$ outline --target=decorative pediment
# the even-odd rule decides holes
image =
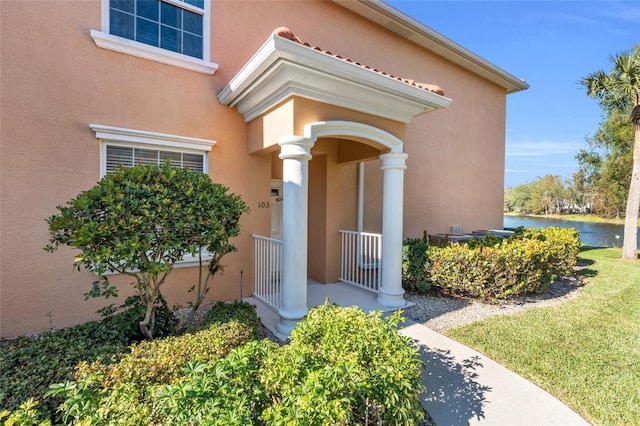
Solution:
[[[310,46],[273,34],[219,94],[218,98],[221,104],[237,108],[247,123],[294,95],[396,121],[408,123],[414,116],[448,106],[451,100],[437,93],[442,93],[439,88],[392,76]]]

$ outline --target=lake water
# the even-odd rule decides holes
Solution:
[[[583,243],[587,245],[605,247],[622,246],[623,241],[624,229],[623,225],[574,221],[546,218],[522,216],[510,216],[504,215],[504,228],[514,228],[520,226],[538,228],[555,226],[560,227],[571,227],[577,229],[580,233],[580,238]],[[640,249],[640,244],[637,245]]]

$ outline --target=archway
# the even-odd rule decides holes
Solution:
[[[323,122],[310,123],[304,126],[304,136],[287,136],[277,139],[281,149],[280,156],[283,161],[283,247],[282,292],[279,314],[278,331],[286,335],[306,313],[306,287],[307,269],[309,161],[312,157],[311,150],[319,137],[333,137],[361,142],[367,144],[378,144],[390,151],[379,156],[383,173],[383,193],[382,260],[381,282],[378,291],[378,303],[385,306],[402,307],[406,305],[401,284],[401,265],[403,205],[403,183],[406,155],[402,150],[403,144],[399,138],[383,130],[367,124],[347,121],[327,121]]]

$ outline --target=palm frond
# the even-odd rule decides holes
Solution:
[[[636,45],[631,49],[617,53],[610,57],[612,67],[608,74],[603,70],[596,71],[579,80],[579,84],[585,87],[587,96],[595,98],[606,111],[628,111],[634,106],[640,104],[640,45]]]

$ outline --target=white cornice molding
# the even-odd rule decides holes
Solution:
[[[204,139],[168,134],[137,130],[96,124],[89,124],[90,128],[96,133],[96,138],[102,140],[131,143],[148,144],[201,151],[211,151],[213,147],[217,142],[214,140]]]
[[[516,77],[479,56],[409,16],[380,0],[332,0],[336,3],[373,22],[378,24],[400,36],[413,42],[478,75],[506,89],[507,93],[512,93],[528,89],[529,85],[523,80]]]
[[[258,51],[218,95],[221,104],[235,107],[244,115],[245,121],[249,122],[284,100],[291,96],[298,96],[401,122],[409,122],[414,116],[430,111],[446,107],[450,104],[451,100],[447,98],[336,57],[273,34]]]
[[[131,40],[91,29],[90,34],[95,43],[98,47],[170,65],[209,75],[213,75],[218,68],[217,64],[209,61],[192,57]]]

